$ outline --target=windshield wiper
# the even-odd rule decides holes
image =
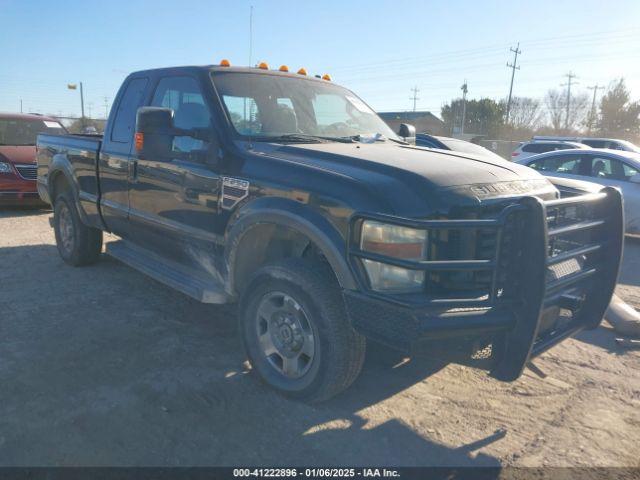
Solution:
[[[315,143],[333,142],[332,141],[344,143],[353,143],[353,139],[349,137],[336,137],[316,135],[301,133],[292,133],[276,136],[260,136],[252,138],[254,141],[269,142],[282,142]]]

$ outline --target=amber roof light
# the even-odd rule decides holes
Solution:
[[[258,68],[261,69],[267,70],[269,69],[269,65],[265,62],[261,62],[258,64]]]
[[[225,67],[230,67],[231,65],[229,60],[227,59],[222,59],[220,62],[220,66]]]
[[[284,65],[282,65],[279,67],[279,71],[284,72],[289,72],[289,70],[288,66]]]
[[[307,75],[307,72],[305,68],[300,68],[297,72],[298,74],[303,75]]]
[[[330,75],[325,73],[321,78],[326,81],[331,81],[331,77]]]

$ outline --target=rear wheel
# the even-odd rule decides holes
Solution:
[[[60,255],[65,262],[74,266],[88,265],[97,261],[102,248],[102,231],[83,224],[81,220],[72,197],[69,192],[63,192],[56,197],[54,204],[54,228],[57,247]]]
[[[285,395],[313,402],[326,400],[350,386],[360,372],[364,360],[366,344],[365,338],[353,330],[348,321],[339,287],[331,271],[323,265],[295,258],[264,267],[254,275],[241,300],[241,330],[248,356],[253,368],[266,383]]]

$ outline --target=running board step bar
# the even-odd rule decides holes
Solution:
[[[193,270],[161,257],[154,253],[125,241],[121,240],[106,244],[106,253],[114,258],[160,282],[193,298],[203,303],[221,304],[229,302],[229,298],[218,278]]]

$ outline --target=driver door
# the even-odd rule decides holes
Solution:
[[[130,218],[137,228],[140,245],[188,266],[199,266],[202,262],[202,253],[212,252],[212,245],[219,242],[219,237],[216,233],[221,178],[213,165],[218,149],[216,141],[208,142],[188,136],[174,137],[171,153],[165,157],[148,159],[137,158],[130,185]],[[211,129],[213,139],[212,117],[209,108],[204,98],[199,80],[195,77],[182,75],[161,77],[156,87],[150,105],[173,109],[175,127],[186,130],[195,129]]]

